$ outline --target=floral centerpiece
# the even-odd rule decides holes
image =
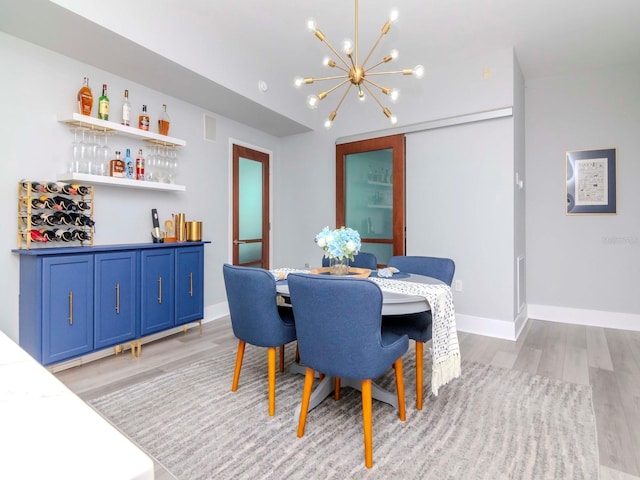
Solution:
[[[316,235],[315,240],[316,244],[324,250],[324,256],[330,260],[331,270],[329,272],[339,274],[348,274],[348,261],[353,260],[356,254],[360,251],[361,245],[361,239],[359,233],[355,230],[345,226],[331,231],[328,226]]]

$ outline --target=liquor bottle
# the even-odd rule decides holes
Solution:
[[[88,77],[84,77],[83,85],[79,91],[77,95],[78,107],[79,113],[83,115],[90,116],[91,114],[93,103],[93,95],[89,86],[89,81]]]
[[[138,155],[136,159],[136,179],[139,180],[145,180],[145,162],[142,149],[139,149]]]
[[[121,152],[116,150],[115,155],[115,159],[110,161],[109,171],[109,175],[113,177],[119,177],[121,178],[125,176],[125,165],[124,161],[120,159]]]
[[[121,124],[126,126],[130,126],[131,112],[131,108],[128,95],[128,90],[125,89],[122,110],[122,119]]]
[[[126,178],[133,179],[135,178],[135,164],[133,163],[133,159],[131,158],[130,149],[126,149],[125,160],[124,158],[125,169],[124,173]]]
[[[139,129],[147,131],[149,130],[150,121],[149,116],[147,113],[147,106],[143,104],[142,109],[142,110],[139,116]]]
[[[168,135],[170,123],[170,118],[168,115],[166,110],[167,108],[166,104],[162,104],[163,109],[160,116],[158,123],[158,132],[162,135]]]
[[[103,83],[102,94],[99,98],[99,105],[98,118],[104,120],[109,120],[109,99],[107,95],[107,85]]]

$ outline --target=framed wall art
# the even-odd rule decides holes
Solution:
[[[616,148],[572,151],[566,152],[566,211],[567,215],[582,214],[617,214],[616,195]]]

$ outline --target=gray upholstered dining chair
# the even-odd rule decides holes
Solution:
[[[383,331],[399,334],[407,334],[411,340],[415,340],[416,364],[416,408],[421,411],[423,404],[423,358],[424,344],[432,338],[432,318],[431,311],[402,315],[383,315],[382,326]],[[432,277],[440,280],[451,286],[455,270],[455,264],[453,260],[448,258],[421,256],[392,256],[388,262],[387,266],[396,268],[401,272],[412,273]]]
[[[365,268],[373,270],[377,270],[377,259],[375,255],[371,253],[365,252],[360,252],[355,255],[353,261],[349,260],[349,265],[358,268]],[[322,261],[322,267],[328,267],[330,263],[329,258],[323,256]]]
[[[280,347],[280,369],[283,370],[284,345],[296,340],[296,331],[293,319],[293,310],[289,307],[279,307],[276,302],[277,296],[275,279],[269,271],[260,268],[244,267],[223,264],[223,272],[233,332],[238,339],[238,346],[232,388],[233,392],[237,391],[246,343],[268,349],[268,389],[269,415],[273,416],[275,412],[276,347]]]
[[[297,433],[297,437],[303,437],[314,376],[316,371],[335,378],[361,379],[365,460],[366,467],[370,469],[373,463],[372,442],[372,379],[376,379],[393,366],[395,370],[399,417],[402,422],[406,418],[402,369],[402,355],[408,350],[408,336],[381,331],[382,293],[378,285],[365,279],[324,275],[288,274],[288,285],[294,312],[301,363],[307,366]],[[335,387],[339,392],[339,381]]]

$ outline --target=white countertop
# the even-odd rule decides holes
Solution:
[[[121,479],[142,480],[154,480],[154,468],[152,460],[142,451],[4,334],[0,332],[0,478],[16,480],[26,479],[105,480]]]

